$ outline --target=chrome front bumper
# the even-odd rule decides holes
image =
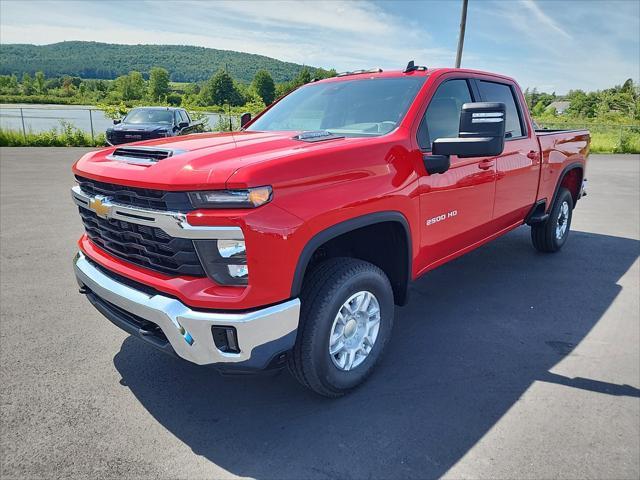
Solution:
[[[102,301],[115,306],[131,314],[153,323],[160,328],[176,354],[184,359],[197,364],[224,364],[249,369],[257,369],[266,368],[276,355],[291,349],[294,345],[299,319],[300,301],[295,299],[273,306],[245,313],[215,313],[193,310],[176,299],[157,294],[149,294],[126,285],[114,279],[90,262],[83,253],[78,253],[74,260],[75,273],[79,284]],[[237,340],[240,353],[223,352],[215,346],[211,328],[215,326],[234,327],[237,333]],[[135,327],[125,328],[120,324],[121,328],[135,334]],[[98,309],[115,323],[103,309]],[[145,332],[141,331],[139,336],[143,338]]]

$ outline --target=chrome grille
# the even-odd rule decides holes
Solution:
[[[132,187],[102,182],[79,176],[75,177],[82,191],[89,196],[104,195],[112,198],[114,202],[127,205],[165,211],[184,212],[194,210],[186,192],[174,192]]]
[[[191,239],[173,238],[160,229],[119,220],[101,218],[92,211],[79,206],[79,211],[88,237],[98,246],[113,255],[134,264],[170,275],[182,275],[204,277],[205,274]]]

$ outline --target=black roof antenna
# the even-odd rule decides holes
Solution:
[[[412,61],[409,61],[403,73],[408,73],[414,71],[422,71],[427,70],[427,67],[423,66],[416,66],[414,60],[410,60]]]

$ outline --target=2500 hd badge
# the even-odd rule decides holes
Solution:
[[[431,225],[453,217],[457,216],[458,213],[457,210],[453,210],[445,214],[442,214],[438,216],[431,218],[426,221],[426,225],[429,226]]]

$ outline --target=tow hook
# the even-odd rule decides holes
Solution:
[[[78,291],[79,293],[84,295],[85,294],[89,293],[90,290],[85,286],[84,285],[80,287]]]

